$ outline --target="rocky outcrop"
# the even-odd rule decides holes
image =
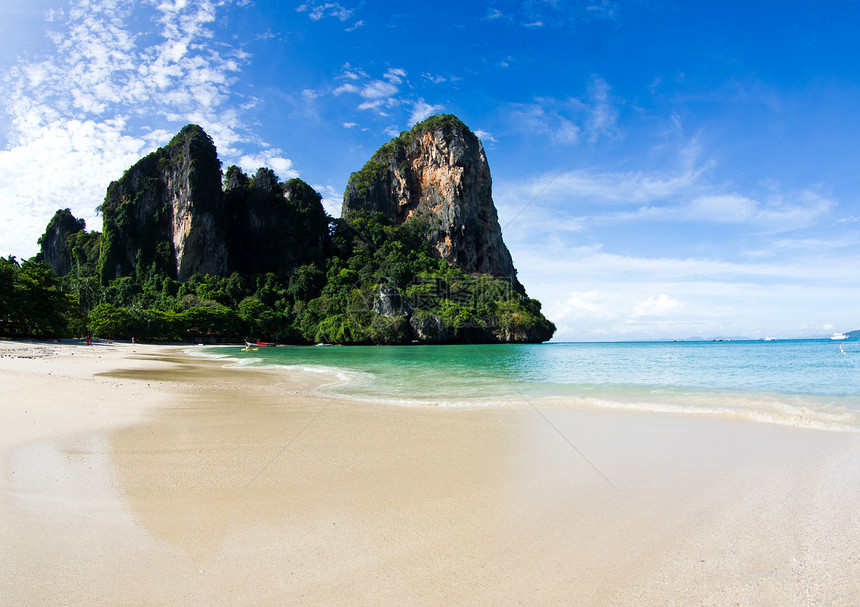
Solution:
[[[442,344],[447,343],[449,338],[445,322],[438,316],[430,314],[414,314],[410,319],[410,326],[415,340],[422,343],[433,344]]]
[[[373,312],[388,318],[397,317],[407,317],[411,315],[413,309],[409,301],[403,299],[399,290],[394,285],[380,285],[378,292],[373,303]]]
[[[318,193],[298,178],[281,184],[271,169],[261,168],[251,179],[235,166],[228,168],[222,193],[221,165],[211,138],[197,125],[188,125],[181,130],[168,145],[145,157],[125,172],[121,179],[110,184],[101,211],[104,218],[104,235],[99,263],[101,280],[105,284],[115,277],[154,271],[184,281],[194,274],[228,275],[235,270],[243,274],[274,273],[287,277],[300,265],[322,259],[328,221]]]
[[[535,342],[551,339],[555,328],[518,282],[510,254],[504,242],[492,196],[491,177],[482,144],[468,128],[453,115],[431,117],[380,148],[362,170],[351,175],[343,201],[343,219],[333,220],[325,214],[320,194],[299,178],[282,183],[271,169],[262,168],[250,177],[233,165],[221,179],[221,166],[212,139],[198,126],[186,125],[168,145],[141,159],[109,187],[102,206],[104,233],[87,233],[68,211],[59,211],[40,242],[43,256],[59,274],[73,266],[81,277],[99,276],[105,286],[117,277],[132,277],[115,290],[124,297],[137,285],[151,298],[152,286],[161,285],[161,298],[196,296],[235,306],[239,314],[218,330],[236,331],[237,318],[256,327],[255,313],[269,317],[267,332],[294,340],[381,344]],[[182,289],[164,277],[184,282],[198,274],[225,276],[237,273],[227,281],[196,281]]]
[[[110,184],[102,208],[104,231],[99,267],[102,281],[106,283],[115,277],[151,268],[183,281],[195,273],[226,274],[228,267],[228,253],[224,235],[224,215],[221,194],[221,177],[220,164],[213,141],[198,125],[188,125],[166,146],[147,156],[126,171],[121,179]]]
[[[380,148],[359,172],[352,174],[344,195],[342,214],[345,218],[358,213],[380,213],[391,222],[400,223],[412,220],[427,222],[426,235],[440,257],[466,273],[480,273],[512,279],[517,289],[521,291],[510,254],[503,240],[496,210],[492,198],[492,182],[486,157],[480,140],[455,116],[440,115],[429,118]]]
[[[324,255],[324,245],[328,230],[328,219],[323,208],[320,194],[302,180],[294,178],[282,184],[271,169],[260,168],[250,180],[238,167],[230,166],[225,176],[224,200],[229,226],[225,228],[230,258],[230,271],[237,271],[242,274],[274,273],[280,276],[290,276],[296,268],[307,263],[320,262]]]
[[[76,235],[85,230],[85,221],[81,219],[76,219],[68,208],[57,211],[47,226],[44,234],[39,238],[40,254],[41,259],[47,263],[58,276],[64,276],[71,271],[73,264],[72,254]]]

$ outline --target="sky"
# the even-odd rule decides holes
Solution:
[[[68,207],[93,230],[102,227],[96,211],[109,184],[144,155],[164,145],[187,123],[198,123],[213,137],[224,167],[235,163],[248,172],[270,166],[282,180],[298,176],[322,193],[328,214],[338,217],[346,182],[384,142],[434,113],[454,113],[481,138],[488,159],[501,226],[521,282],[559,328],[554,341],[607,341],[703,338],[802,338],[860,329],[860,36],[860,2],[699,1],[695,2],[511,0],[418,2],[298,0],[0,0],[0,255],[25,259],[37,253],[37,239],[56,210]]]

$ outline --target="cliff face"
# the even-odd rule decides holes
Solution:
[[[320,195],[302,180],[296,178],[281,184],[271,169],[260,168],[251,180],[236,167],[230,167],[225,178],[225,210],[230,223],[226,234],[230,257],[230,269],[243,274],[274,273],[280,276],[290,275],[298,266],[323,259],[325,240],[328,228],[328,219],[322,206]]]
[[[345,218],[356,213],[382,213],[389,221],[400,223],[414,219],[428,222],[427,237],[441,258],[467,273],[481,273],[510,278],[518,290],[523,290],[516,280],[516,273],[511,256],[503,240],[496,210],[492,198],[492,183],[489,168],[481,142],[460,120],[450,115],[433,116],[380,148],[362,170],[351,175],[344,197],[342,214]]]
[[[149,155],[127,170],[121,179],[110,184],[101,210],[104,218],[104,232],[99,266],[102,281],[106,283],[113,278],[151,267],[184,281],[195,273],[226,274],[229,254],[224,240],[220,165],[212,139],[198,126],[190,125],[183,128],[170,144]]]
[[[41,258],[47,263],[58,276],[64,276],[71,271],[73,263],[72,252],[77,234],[85,230],[85,223],[83,219],[77,220],[72,214],[69,208],[58,210],[47,226],[45,232],[39,240]]]
[[[284,341],[366,344],[534,342],[550,340],[555,328],[516,280],[516,272],[504,242],[492,198],[490,174],[481,142],[454,116],[436,116],[424,122],[380,148],[363,169],[351,176],[344,199],[344,220],[331,221],[323,209],[321,195],[299,178],[281,182],[271,169],[261,168],[251,178],[233,165],[225,172],[222,191],[221,168],[213,142],[200,127],[188,125],[166,146],[140,160],[109,186],[102,208],[104,233],[90,232],[65,209],[57,212],[40,241],[43,256],[59,274],[75,272],[67,281],[79,293],[81,310],[92,310],[92,322],[99,324],[107,312],[95,310],[98,303],[129,309],[127,331],[142,331],[150,337],[176,339],[189,335],[265,335]],[[95,275],[109,288],[92,288]],[[157,299],[159,309],[147,309]]]

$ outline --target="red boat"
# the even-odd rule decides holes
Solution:
[[[262,341],[252,342],[245,340],[246,347],[273,347],[277,344],[273,342],[266,342]]]

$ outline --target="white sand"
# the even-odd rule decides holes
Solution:
[[[124,344],[87,346],[0,343],[0,605],[404,605],[859,605],[860,595],[860,435],[805,430],[736,421],[620,412],[518,408],[447,409],[376,406],[321,398],[309,392],[319,377],[220,367],[218,363],[184,356],[182,349]]]

